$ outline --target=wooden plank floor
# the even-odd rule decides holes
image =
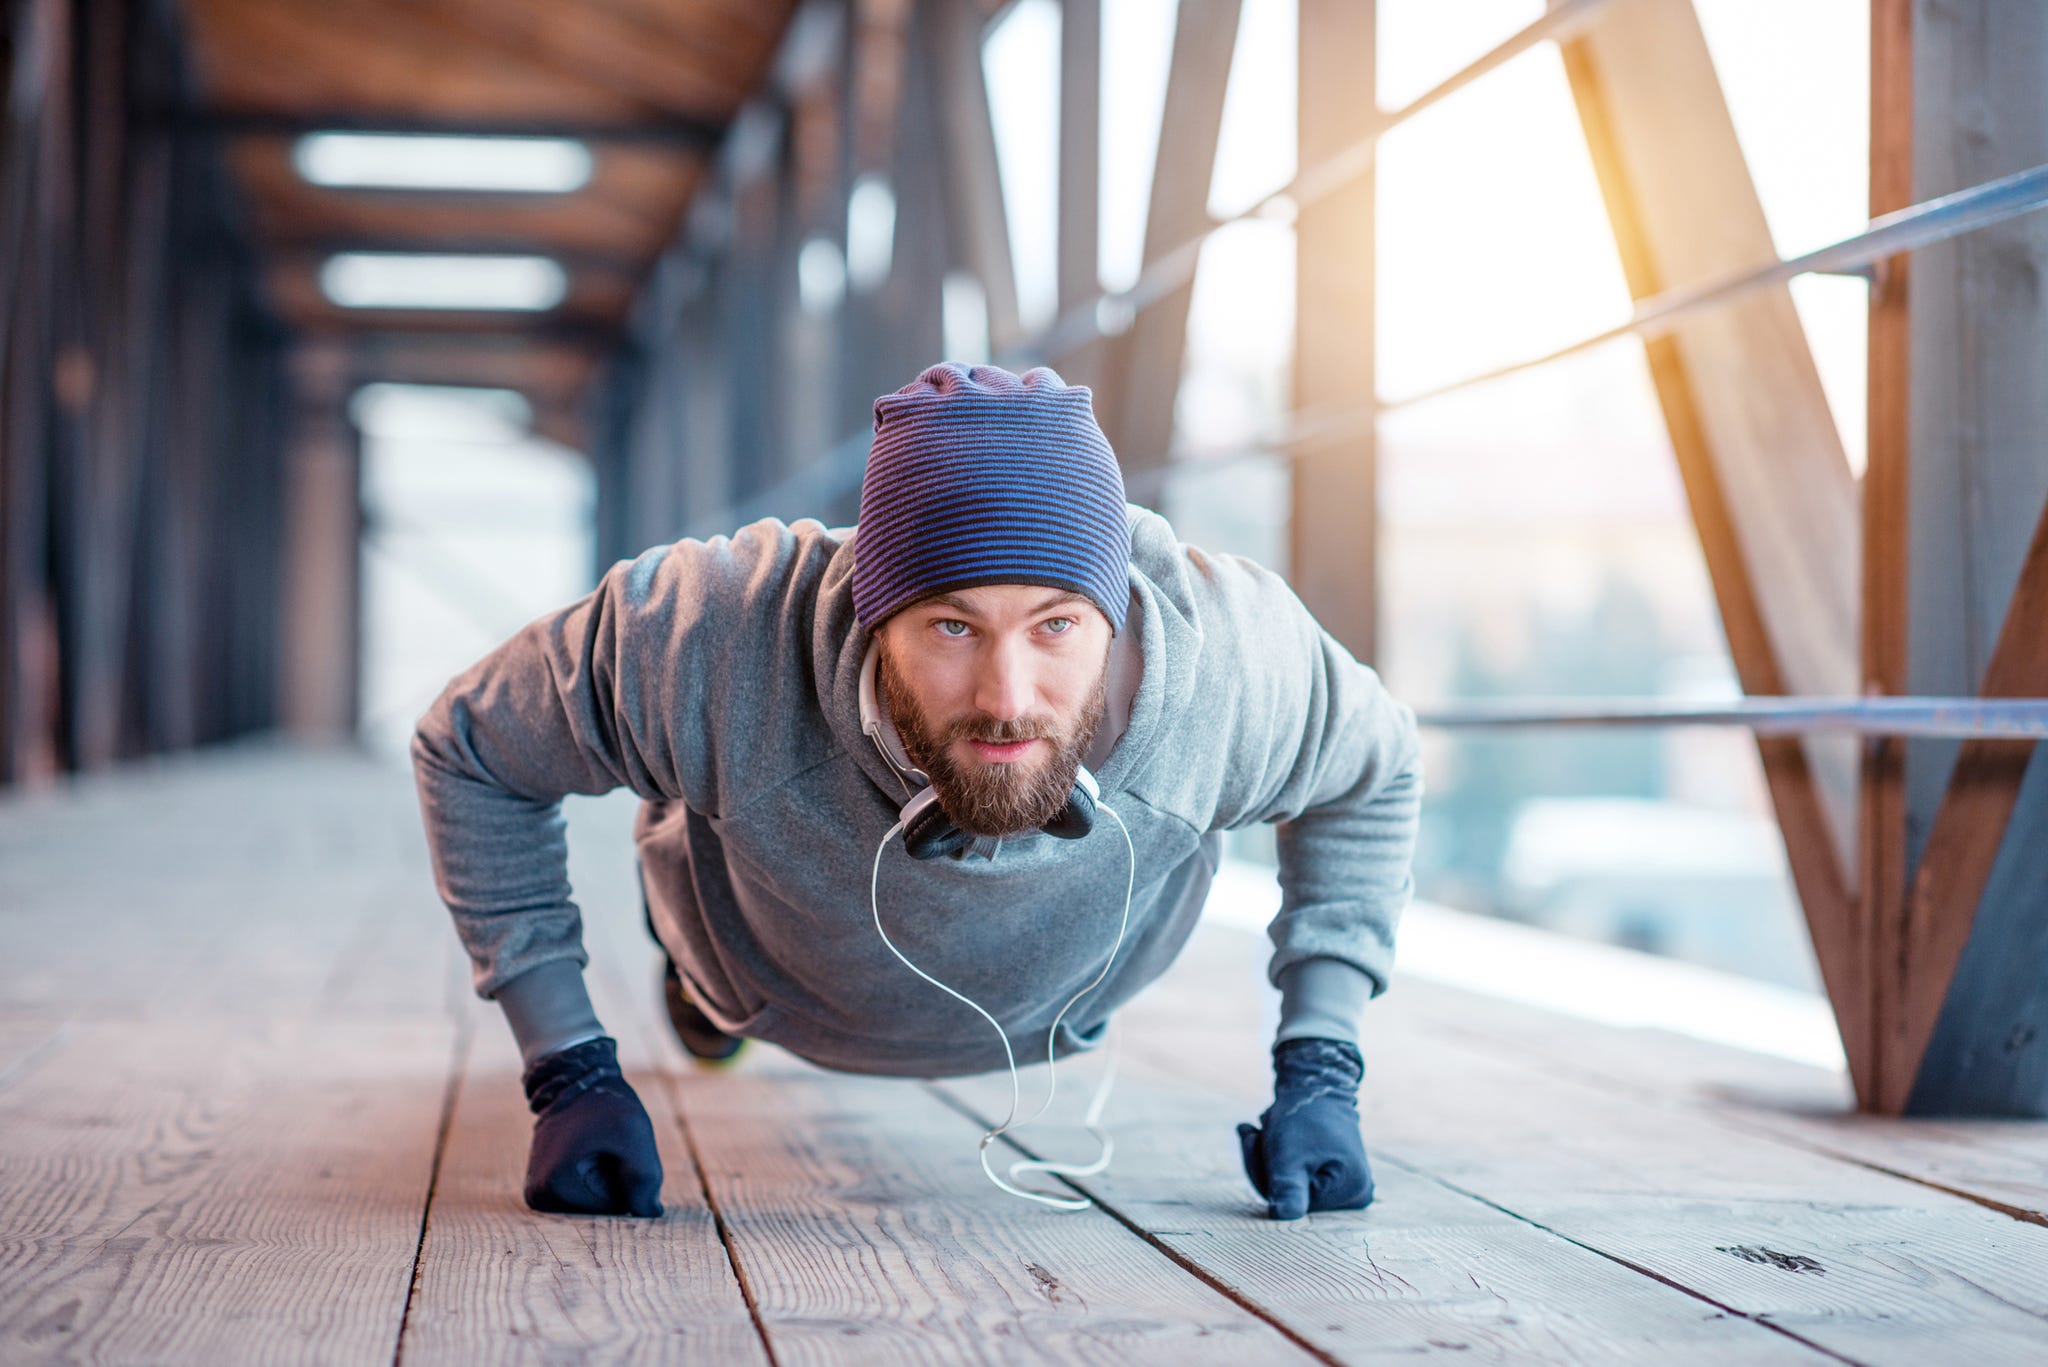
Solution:
[[[495,1005],[479,1001],[429,875],[409,772],[348,754],[256,743],[163,760],[0,801],[0,1362],[318,1363],[1409,1362],[2038,1363],[2048,1359],[2048,1121],[1888,1121],[1850,1114],[1840,1075],[1654,1031],[1623,1031],[1407,977],[1369,1009],[1363,1112],[1379,1190],[1373,1207],[1283,1226],[1264,1220],[1238,1165],[1233,1125],[1264,1105],[1272,1007],[1259,936],[1215,924],[1120,1021],[1122,1076],[1108,1115],[1118,1149],[1108,1172],[1077,1183],[1098,1205],[1066,1214],[1007,1198],[981,1176],[975,1143],[1009,1095],[999,1076],[936,1084],[831,1074],[764,1048],[733,1072],[695,1072],[666,1028],[631,870],[632,798],[571,799],[572,874],[585,915],[594,995],[663,1145],[666,1213],[657,1221],[536,1215],[519,1198],[529,1128],[512,1040]],[[1019,1136],[1019,1152],[1089,1154],[1077,1121],[1101,1058],[1064,1067],[1053,1114]]]

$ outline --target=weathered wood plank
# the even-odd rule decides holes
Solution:
[[[1133,1055],[1107,1111],[1117,1150],[1109,1171],[1078,1184],[1232,1294],[1291,1327],[1313,1347],[1344,1363],[1402,1359],[1438,1352],[1517,1362],[1821,1362],[1826,1356],[1742,1318],[1715,1312],[1693,1296],[1446,1184],[1383,1149],[1373,1150],[1376,1199],[1368,1211],[1319,1213],[1300,1224],[1269,1221],[1242,1172],[1233,1124],[1256,1117],[1243,1101],[1162,1071]],[[1008,1086],[979,1079],[943,1088],[979,1115],[1000,1117]],[[1084,1152],[1090,1142],[1077,1126],[1048,1125],[1021,1135],[1029,1152],[1045,1142],[1061,1153]]]
[[[944,1363],[972,1360],[1121,1363],[1131,1361],[1220,1362],[1312,1360],[1277,1330],[1195,1278],[1101,1211],[1062,1212],[1019,1201],[990,1185],[975,1160],[979,1130],[915,1082],[837,1075],[765,1057],[735,1073],[689,1077],[679,1087],[681,1107],[778,1362],[824,1362],[848,1359]]]
[[[526,1207],[522,1188],[533,1123],[521,1086],[519,1053],[498,1006],[472,998],[465,1017],[473,1036],[433,1197],[417,1284],[405,1327],[403,1361],[450,1363],[577,1360],[760,1363],[767,1361],[667,1097],[666,1081],[650,1063],[639,1016],[616,1001],[602,975],[593,975],[593,1000],[619,1044],[622,1067],[651,1114],[663,1163],[663,1215],[657,1219],[547,1214]]]
[[[55,1056],[0,1096],[0,1358],[10,1362],[95,1360],[209,1364],[274,1358],[326,1362],[389,1362],[404,1309],[447,1088],[454,1029],[446,1022],[379,1025],[211,1021],[74,1024]]]
[[[1655,1029],[1625,1030],[1433,984],[1407,1004],[1433,1030],[1543,1071],[1581,1078],[1629,1095],[1659,1095],[1713,1114],[1730,1124],[1955,1192],[2021,1218],[2048,1225],[2048,1122],[2019,1119],[1902,1119],[1857,1112],[1846,1074]]]
[[[2018,1362],[2037,1357],[2048,1316],[2048,1231],[1937,1190],[1753,1133],[1658,1095],[1620,1095],[1609,1087],[1507,1061],[1455,1038],[1408,1007],[1423,985],[1412,982],[1371,1004],[1366,1025],[1367,1076],[1360,1103],[1369,1148],[1557,1234],[1814,1345],[1862,1362],[1920,1362],[1951,1354],[1964,1331],[1973,1356]],[[1130,1053],[1191,1084],[1223,1087],[1253,1111],[1264,1102],[1269,1074],[1256,994],[1238,980],[1210,972],[1197,992],[1185,987],[1133,1004]],[[1245,956],[1258,943],[1239,934]]]
[[[75,783],[44,798],[0,804],[0,925],[10,949],[0,960],[0,1001],[14,1007],[103,1019],[286,1018],[390,1020],[447,1016],[450,975],[461,970],[458,942],[435,895],[408,774],[351,754],[308,752],[286,760],[258,745],[210,753],[204,761],[145,766],[95,784]],[[105,850],[117,839],[123,858],[109,861]]]

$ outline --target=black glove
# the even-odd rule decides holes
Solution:
[[[1246,1172],[1275,1219],[1296,1220],[1311,1210],[1362,1209],[1373,1200],[1374,1184],[1363,1142],[1356,1098],[1365,1067],[1357,1047],[1347,1042],[1313,1037],[1286,1040],[1274,1046],[1275,1100],[1260,1117],[1260,1126],[1238,1125]]]
[[[616,1063],[616,1039],[605,1034],[540,1058],[521,1077],[531,1110],[536,1114],[524,1191],[525,1202],[536,1211],[571,1214],[620,1214],[657,1218],[664,1212],[659,1196],[663,1172],[649,1115]]]

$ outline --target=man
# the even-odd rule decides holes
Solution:
[[[1282,995],[1273,1106],[1239,1132],[1246,1171],[1277,1219],[1368,1204],[1373,1186],[1356,1110],[1359,1014],[1387,985],[1399,916],[1408,901],[1422,782],[1414,714],[1320,627],[1279,577],[1249,560],[1186,546],[1158,514],[1129,503],[1086,387],[1065,385],[1054,372],[942,363],[874,403],[874,435],[854,528],[766,519],[706,541],[685,539],[615,564],[592,594],[531,624],[453,681],[420,720],[411,746],[438,887],[473,964],[474,991],[502,1005],[521,1048],[535,1125],[524,1197],[535,1210],[658,1215],[661,1171],[650,1123],[583,991],[580,911],[570,899],[560,798],[628,786],[644,800],[635,827],[649,924],[671,958],[670,1009],[691,1052],[713,1058],[754,1036],[829,1068],[924,1078],[1001,1068],[1008,1040],[1021,1060],[1095,1047],[1114,1010],[1167,968],[1193,929],[1217,867],[1223,830],[1275,821],[1282,899],[1267,973]],[[951,832],[920,859],[886,840],[926,781]],[[1126,834],[1059,828],[1084,765]],[[991,1031],[926,972],[986,1009],[1007,1040]],[[1127,932],[1104,972],[1127,886]]]

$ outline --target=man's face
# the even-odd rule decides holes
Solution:
[[[1105,712],[1110,623],[1084,595],[1033,585],[990,585],[956,590],[923,600],[893,615],[879,630],[878,686],[911,761],[931,778],[940,806],[955,824],[972,835],[1005,836],[1041,827],[1062,809]]]

